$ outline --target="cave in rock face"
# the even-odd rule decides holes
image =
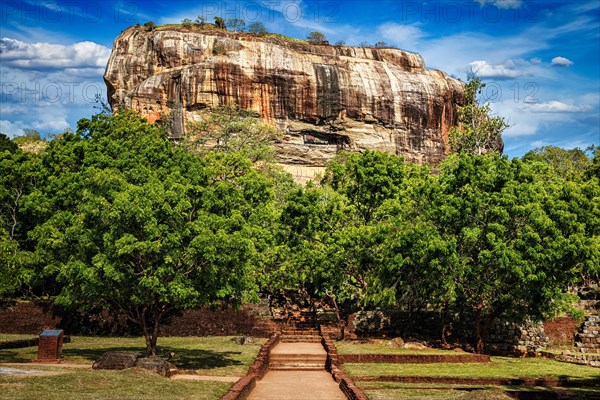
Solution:
[[[109,102],[113,108],[125,107],[135,110],[152,122],[170,114],[172,137],[178,138],[184,135],[187,122],[197,120],[203,111],[219,105],[236,105],[252,111],[284,132],[283,139],[274,143],[277,159],[297,177],[319,171],[339,150],[361,151],[367,149],[379,150],[402,156],[408,161],[435,164],[445,157],[447,150],[447,132],[457,121],[457,109],[464,101],[464,88],[461,82],[437,70],[427,70],[420,55],[390,48],[339,47],[286,42],[272,37],[230,33],[221,31],[146,30],[142,28],[128,28],[115,41],[104,77],[108,88]]]

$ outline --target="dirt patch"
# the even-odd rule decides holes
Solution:
[[[557,346],[574,345],[574,337],[581,323],[571,317],[566,316],[564,317],[559,317],[553,320],[547,321],[544,324],[544,330],[547,337],[548,337],[550,346]]]
[[[0,366],[0,376],[26,377],[34,376],[49,375],[54,375],[58,372],[51,371],[47,371],[31,369],[25,369],[9,367]]]

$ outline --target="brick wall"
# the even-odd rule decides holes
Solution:
[[[409,313],[395,310],[376,310],[374,311],[362,311],[352,314],[348,319],[348,329],[350,337],[396,337],[422,339],[431,341],[441,339],[442,323],[442,314],[434,312]],[[543,324],[530,322],[520,325],[497,321],[491,325],[486,346],[486,353],[497,355],[524,355],[531,352],[539,351],[547,345],[548,341],[545,335]],[[450,341],[469,343],[473,342],[474,323],[471,319],[446,321]]]
[[[0,333],[23,334],[37,335],[47,328],[55,328],[64,329],[68,334],[121,335],[140,335],[139,328],[111,315],[104,311],[84,315],[63,310],[46,303],[20,302],[13,302],[0,305]],[[259,337],[267,337],[278,330],[278,326],[268,318],[260,317],[256,307],[249,306],[240,310],[203,308],[187,311],[178,316],[173,317],[163,325],[161,334],[165,336],[195,336],[218,335],[235,335],[244,334]]]

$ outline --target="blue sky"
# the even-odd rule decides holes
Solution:
[[[75,128],[77,120],[95,113],[95,95],[107,96],[102,76],[114,40],[122,30],[138,22],[174,23],[204,14],[210,22],[216,16],[263,22],[269,31],[300,38],[315,30],[323,32],[331,43],[343,40],[349,45],[382,41],[422,55],[428,66],[465,80],[468,71],[476,72],[488,85],[485,93],[495,113],[505,117],[512,126],[504,133],[505,153],[512,157],[522,155],[530,149],[546,145],[570,148],[600,145],[600,0],[560,1],[518,0],[353,1],[303,0],[200,1],[80,0],[0,0],[0,132],[13,136],[22,134],[24,129],[34,129],[46,134],[59,133],[68,128]]]

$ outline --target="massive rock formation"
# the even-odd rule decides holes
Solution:
[[[129,28],[116,39],[105,74],[110,106],[132,108],[153,122],[168,114],[172,119],[172,136],[183,136],[187,121],[197,120],[202,110],[219,105],[236,105],[252,110],[284,131],[284,139],[275,144],[277,157],[282,164],[301,167],[296,173],[306,167],[321,167],[341,149],[353,150],[376,149],[404,156],[407,160],[420,163],[436,163],[446,155],[448,129],[457,121],[457,108],[464,100],[463,83],[437,70],[427,70],[420,55],[389,48],[365,48],[316,45],[283,40],[272,36],[260,36],[219,31],[188,31],[181,29],[148,31],[142,28]]]

